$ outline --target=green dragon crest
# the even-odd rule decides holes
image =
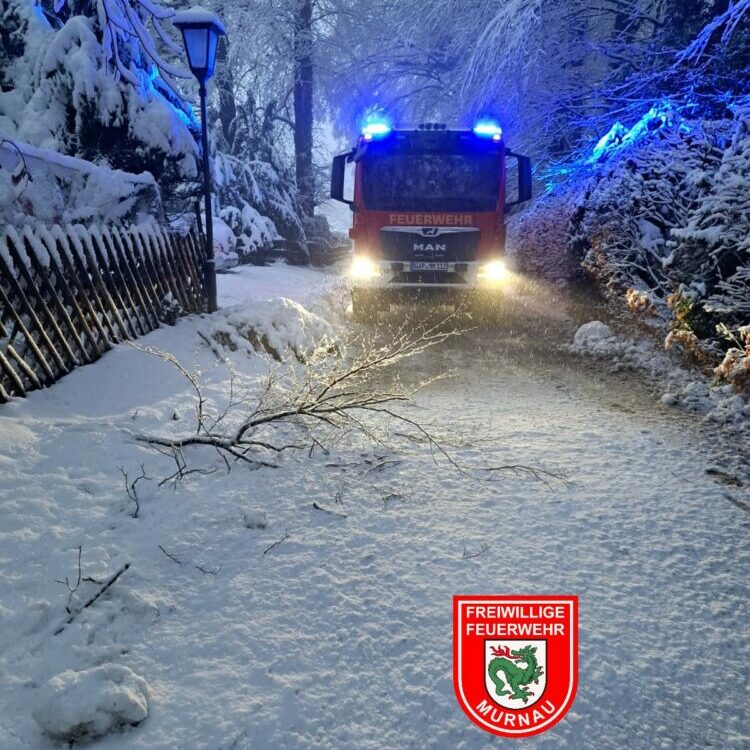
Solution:
[[[542,667],[538,666],[535,654],[537,650],[535,646],[527,645],[516,651],[501,647],[491,649],[495,657],[488,663],[488,676],[495,686],[495,691],[498,696],[508,696],[509,699],[527,702],[532,692],[523,688],[532,683],[537,684],[542,673]],[[525,667],[521,668],[518,663],[526,663]]]

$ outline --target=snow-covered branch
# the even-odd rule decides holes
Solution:
[[[721,32],[718,38],[720,44],[724,45],[729,42],[739,25],[750,9],[750,0],[730,0],[728,9],[711,20],[689,46],[679,54],[678,60],[683,61],[697,62],[704,54],[709,46],[717,37],[717,32]]]

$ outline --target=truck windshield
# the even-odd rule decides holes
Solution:
[[[498,154],[456,153],[382,153],[367,153],[362,164],[363,194],[365,206],[370,210],[393,211],[493,211],[497,208],[500,172],[499,158]]]

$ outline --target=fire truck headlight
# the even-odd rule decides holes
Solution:
[[[353,278],[359,280],[369,280],[379,276],[380,272],[379,266],[372,260],[365,256],[355,255],[353,259],[350,273]]]
[[[490,261],[484,264],[479,268],[478,277],[481,281],[495,285],[498,285],[507,279],[509,273],[506,265],[503,260],[498,259]]]

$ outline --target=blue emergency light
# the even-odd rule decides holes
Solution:
[[[473,130],[474,134],[480,137],[486,138],[490,138],[495,141],[500,141],[502,137],[502,128],[497,124],[491,121],[479,121],[474,125]]]
[[[365,140],[371,140],[375,138],[381,138],[386,136],[390,133],[392,129],[389,123],[381,120],[371,120],[364,125],[361,132]]]

